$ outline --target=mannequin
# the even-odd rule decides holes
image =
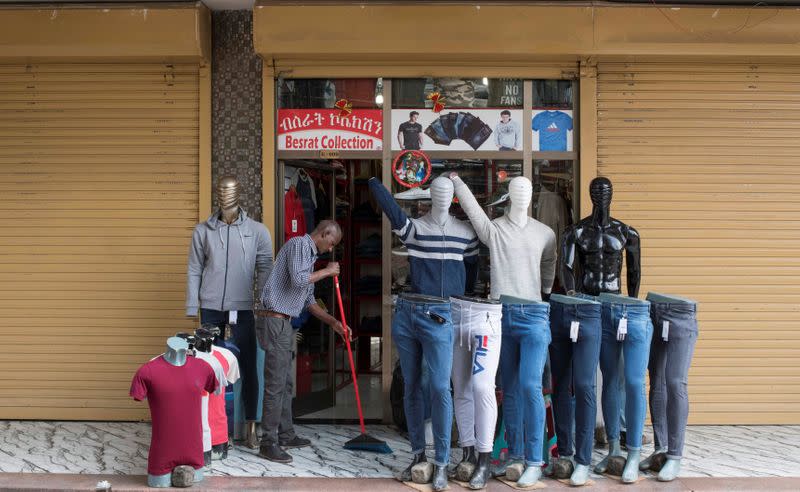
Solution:
[[[176,337],[167,339],[167,348],[164,354],[154,358],[140,367],[132,380],[130,395],[137,401],[148,400],[152,419],[152,432],[150,449],[148,455],[148,486],[161,488],[173,485],[187,486],[203,479],[203,458],[200,404],[202,391],[213,391],[218,387],[214,373],[206,364],[187,356],[189,345],[186,340]],[[194,471],[187,476],[184,465],[188,465]]]
[[[183,366],[186,362],[186,357],[188,349],[188,343],[184,340],[176,339],[176,337],[172,337],[167,340],[167,349],[163,355],[163,358],[173,366]]]
[[[397,477],[402,481],[410,481],[417,473],[412,475],[412,468],[420,469],[427,460],[425,456],[424,404],[422,400],[421,367],[424,362],[429,367],[431,411],[435,448],[435,455],[432,484],[434,490],[442,490],[447,487],[447,468],[449,458],[453,405],[449,386],[453,357],[453,328],[450,319],[450,296],[464,294],[466,278],[464,261],[475,261],[478,251],[478,240],[470,224],[456,219],[448,214],[453,197],[453,184],[446,178],[438,177],[430,185],[432,208],[428,214],[419,218],[409,218],[396,202],[388,190],[375,177],[369,180],[370,191],[390,221],[393,231],[407,247],[409,255],[411,293],[435,297],[437,301],[413,298],[399,299],[392,322],[393,339],[398,350],[404,379],[404,405],[413,455],[413,462]],[[431,306],[442,311],[440,326],[429,324],[427,318],[421,326],[429,328],[430,332],[415,328],[417,310]]]
[[[497,401],[495,391],[495,380],[500,357],[502,306],[498,301],[465,296],[452,296],[450,300],[452,317],[457,340],[453,345],[453,359],[452,380],[455,401],[454,406],[461,445],[464,449],[464,458],[453,471],[453,476],[459,481],[468,482],[471,489],[484,489],[491,474],[490,461],[494,443],[497,414]]]
[[[209,398],[209,421],[212,443],[212,460],[218,460],[227,458],[229,434],[228,429],[228,417],[226,413],[225,392],[219,394],[211,394]],[[226,392],[233,389],[230,385],[235,383],[240,377],[238,361],[233,352],[227,348],[223,347],[224,341],[220,339],[221,332],[219,328],[213,325],[205,325],[196,331],[196,335],[207,338],[213,356],[218,360],[222,367],[229,386],[225,388]]]
[[[641,279],[640,236],[636,230],[610,216],[610,207],[613,195],[612,182],[603,176],[591,180],[589,193],[593,206],[592,214],[566,230],[562,245],[561,279],[567,292],[578,292],[596,296],[602,293],[621,294],[621,275],[624,252],[627,272],[627,294],[633,298],[637,297]],[[603,370],[604,396],[611,384],[618,385],[614,390],[621,394],[620,403],[624,404],[625,398],[624,365],[620,357],[615,371]],[[609,440],[609,452],[607,457],[596,466],[595,472],[604,473],[609,458],[622,455],[619,437]],[[633,451],[628,454],[624,473],[630,478],[638,466],[640,443],[629,443]],[[581,469],[575,472],[588,476],[588,470]],[[618,408],[620,415],[626,415],[624,408]],[[639,425],[634,422],[628,422],[629,425]],[[604,418],[607,411],[604,404]],[[606,429],[608,432],[608,420],[606,420]],[[609,380],[612,373],[614,381]],[[613,331],[617,327],[609,327]]]
[[[621,275],[624,251],[627,266],[627,292],[630,297],[637,297],[641,278],[640,253],[640,237],[635,229],[611,217],[610,208],[613,192],[611,181],[603,177],[593,179],[590,185],[590,196],[593,206],[592,214],[566,230],[562,246],[561,279],[567,292],[574,291],[597,296],[602,292],[621,293]]]
[[[588,481],[592,454],[596,409],[595,387],[602,337],[602,303],[578,297],[553,294],[550,298],[551,309],[550,324],[552,339],[550,347],[550,356],[553,380],[553,407],[559,456],[558,460],[552,460],[545,473],[559,479],[570,477],[570,485],[577,486],[585,485]]]
[[[189,354],[209,365],[214,372],[217,383],[217,388],[216,395],[223,393],[228,383],[223,367],[217,359],[211,355],[212,339],[213,339],[208,331],[201,328],[196,331],[194,335],[189,335],[183,332],[176,334],[176,337],[186,338],[190,345]],[[206,466],[210,466],[212,453],[211,430],[208,417],[209,413],[209,403],[210,397],[209,392],[203,392],[200,406],[201,412],[204,464]]]
[[[271,271],[273,261],[272,242],[269,232],[264,225],[251,219],[240,205],[241,185],[235,177],[225,176],[220,178],[215,190],[215,196],[218,207],[205,222],[199,224],[195,227],[189,252],[186,301],[186,315],[193,316],[200,314],[201,322],[218,326],[224,334],[226,324],[232,327],[234,343],[241,349],[240,363],[242,371],[242,397],[246,424],[245,429],[245,440],[248,447],[257,448],[256,425],[260,418],[263,383],[259,384],[259,360],[263,360],[263,351],[259,351],[255,333],[253,286],[254,278],[260,293]]]
[[[489,247],[491,258],[491,298],[502,302],[502,340],[500,358],[500,369],[504,392],[504,415],[509,443],[511,462],[501,466],[500,472],[523,488],[534,485],[541,476],[545,408],[542,393],[542,375],[550,342],[549,319],[549,305],[540,301],[549,295],[554,281],[556,264],[555,232],[545,225],[528,216],[528,211],[532,198],[532,185],[529,179],[515,176],[509,183],[509,204],[504,215],[494,220],[490,220],[466,185],[454,172],[450,176],[461,205],[481,241]]]
[[[640,463],[640,470],[652,469],[659,472],[658,481],[672,481],[679,475],[684,441],[685,429],[689,412],[688,389],[688,373],[698,335],[697,313],[697,305],[695,301],[681,297],[650,292],[646,297],[651,304],[651,318],[656,330],[652,338],[649,363],[650,385],[650,405],[655,444],[654,453]],[[659,468],[657,462],[663,458],[667,461]]]

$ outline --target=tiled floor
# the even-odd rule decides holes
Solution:
[[[365,419],[382,420],[383,405],[383,398],[381,378],[381,374],[358,374],[359,392]],[[302,416],[303,419],[329,419],[356,420],[358,416],[355,400],[355,391],[351,383],[336,392],[336,406]]]
[[[0,423],[0,472],[36,472],[129,475],[141,475],[145,473],[151,426],[145,423],[4,421]],[[369,433],[388,442],[394,454],[382,455],[342,450],[342,444],[358,434],[358,426],[304,425],[297,427],[298,434],[312,439],[312,447],[291,451],[295,461],[290,465],[281,465],[260,459],[253,451],[237,446],[224,462],[213,462],[212,476],[271,477],[390,478],[394,472],[405,466],[411,458],[407,441],[389,426],[373,426],[368,429]],[[681,477],[790,477],[800,475],[800,426],[695,426],[689,428]],[[602,455],[602,450],[595,450],[595,463]],[[652,451],[652,444],[644,447],[645,455]],[[453,459],[458,458],[460,451],[454,450]]]

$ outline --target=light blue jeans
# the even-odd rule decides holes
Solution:
[[[647,370],[653,327],[650,317],[650,302],[616,294],[601,293],[598,299],[603,304],[602,317],[603,330],[600,357],[600,366],[603,377],[602,408],[608,440],[618,440],[620,436],[620,394],[618,381],[620,370],[620,353],[624,359],[625,401],[624,405],[627,425],[626,444],[628,450],[641,450],[642,435],[647,405],[645,394],[645,374]],[[620,342],[617,338],[621,319],[627,319],[627,333]]]
[[[500,369],[503,392],[503,412],[510,459],[524,459],[528,466],[541,466],[543,462],[543,445],[545,418],[545,406],[542,391],[542,376],[551,338],[549,323],[549,304],[501,296],[502,310],[502,337],[500,359]]]
[[[392,321],[392,337],[398,352],[404,380],[404,407],[412,451],[415,455],[425,451],[425,407],[422,376],[423,363],[429,375],[429,393],[435,453],[434,465],[447,466],[449,458],[453,408],[450,386],[453,352],[453,329],[449,301],[416,302],[401,298],[397,300]]]

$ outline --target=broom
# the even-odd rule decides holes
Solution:
[[[350,338],[347,327],[339,283],[338,276],[334,276],[334,281],[336,290],[337,298],[342,324],[345,329],[345,340],[355,392],[358,413],[360,422],[361,434],[357,437],[345,443],[343,447],[350,450],[356,450],[388,454],[392,453],[391,449],[385,442],[371,436],[366,433],[355,367],[350,342]]]

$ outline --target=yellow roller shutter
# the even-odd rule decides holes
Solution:
[[[637,228],[643,237],[643,295],[650,291],[684,295],[700,301],[700,336],[690,374],[691,424],[800,424],[800,296],[800,246],[800,65],[725,62],[600,63],[598,69],[598,173],[613,179],[615,193],[612,214]]]
[[[4,346],[0,358],[0,419],[137,419],[147,417],[146,405],[134,403],[127,395],[131,379],[138,366],[163,350],[165,336],[193,327],[183,314],[187,245],[198,214],[198,65],[146,64],[0,65],[0,201],[4,225],[0,241],[0,331]]]

